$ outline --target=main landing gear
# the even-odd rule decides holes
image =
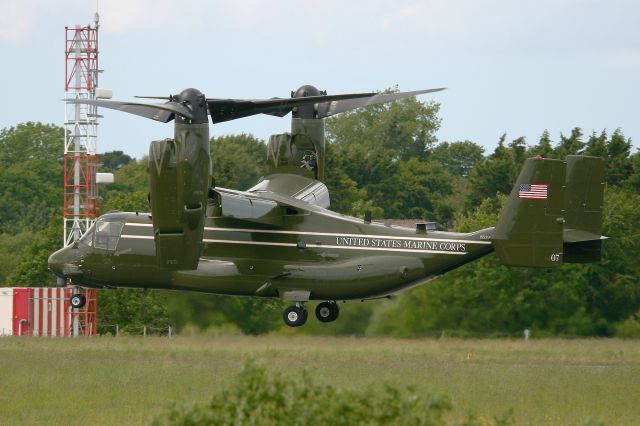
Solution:
[[[294,306],[291,306],[285,309],[283,313],[283,319],[286,324],[291,327],[298,327],[304,325],[308,317],[308,313],[303,303],[298,303]],[[336,320],[339,315],[339,307],[335,301],[326,301],[318,304],[315,310],[315,314],[318,320],[322,322],[331,322]]]
[[[338,304],[334,301],[324,302],[318,304],[315,310],[315,313],[318,320],[322,322],[330,322],[334,321],[338,318],[339,314],[339,308]]]
[[[283,319],[286,325],[293,327],[298,327],[304,325],[306,322],[308,314],[306,308],[301,303],[297,303],[295,306],[291,306],[285,309],[283,313]]]

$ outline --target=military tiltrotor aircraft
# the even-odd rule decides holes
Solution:
[[[102,215],[78,241],[50,255],[49,267],[58,277],[58,285],[71,285],[79,289],[70,302],[75,309],[84,305],[83,287],[109,288],[124,287],[197,291],[216,294],[279,298],[292,304],[282,313],[285,324],[296,328],[307,321],[306,302],[317,299],[316,316],[322,322],[335,321],[339,314],[338,301],[386,298],[495,251],[504,265],[550,267],[567,262],[594,262],[600,259],[603,188],[603,160],[597,157],[569,156],[563,161],[538,157],[527,159],[496,226],[469,233],[440,232],[425,222],[417,224],[415,229],[372,223],[369,214],[360,219],[332,212],[328,190],[323,182],[325,174],[324,118],[361,107],[441,90],[437,89],[381,94],[372,93],[328,95],[312,86],[302,86],[288,98],[253,100],[207,98],[196,89],[187,89],[175,96],[153,98],[167,101],[156,104],[102,100],[75,100],[71,101],[124,111],[165,123],[175,119],[174,138],[151,142],[149,154],[150,213],[113,212]],[[251,190],[240,191],[215,187],[211,163],[208,116],[214,124],[261,113],[282,117],[292,111],[291,133],[272,135],[268,143],[269,171]]]

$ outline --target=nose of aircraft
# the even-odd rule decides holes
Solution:
[[[55,252],[49,256],[48,261],[48,268],[58,276],[62,276],[62,268],[63,262],[61,261],[61,257],[60,252],[65,249],[62,249]]]
[[[67,246],[51,254],[48,260],[48,266],[51,271],[55,273],[58,278],[64,278],[69,276],[80,275],[81,271],[79,265],[80,256],[77,249],[71,246]]]

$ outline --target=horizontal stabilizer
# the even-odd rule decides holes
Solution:
[[[591,263],[600,261],[601,255],[602,239],[592,240],[567,243],[566,241],[563,245],[563,262],[568,263]]]

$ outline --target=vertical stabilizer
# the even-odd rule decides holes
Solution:
[[[573,263],[598,262],[601,256],[602,232],[602,212],[604,189],[604,163],[603,158],[573,155],[566,158],[566,195],[564,219],[565,219],[563,236],[564,244],[564,252],[563,261]]]
[[[563,241],[563,215],[565,188],[565,161],[538,158],[527,159],[504,208],[492,239],[495,250],[503,264],[515,266],[535,266],[542,267],[555,266],[562,263]]]

